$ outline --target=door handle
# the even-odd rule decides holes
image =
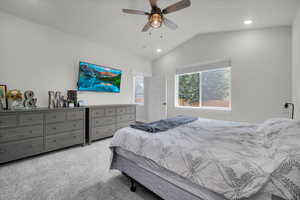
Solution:
[[[164,102],[164,103],[161,104],[165,106],[168,104]]]

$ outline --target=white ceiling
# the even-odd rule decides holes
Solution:
[[[222,31],[275,26],[284,25],[290,25],[293,20],[299,0],[192,0],[192,7],[168,15],[168,18],[174,21],[179,25],[179,29],[175,31],[170,30],[164,27],[163,28],[151,31],[151,35],[148,33],[142,33],[141,30],[146,23],[147,17],[136,15],[128,15],[121,12],[121,8],[129,8],[150,11],[148,0],[0,0],[0,9],[4,11],[20,17],[28,19],[38,23],[50,26],[65,32],[70,33],[84,37],[94,42],[124,49],[144,58],[152,60],[167,52],[187,40],[199,33],[215,32]],[[158,5],[163,8],[178,1],[179,0],[160,0]],[[243,20],[250,18],[255,22],[249,26],[243,25]],[[160,54],[156,53],[156,48],[160,48],[164,51]]]

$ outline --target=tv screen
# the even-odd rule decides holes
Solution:
[[[78,89],[80,91],[87,91],[106,92],[120,93],[121,79],[122,71],[120,70],[107,67],[93,64],[85,62],[80,62],[79,72]]]

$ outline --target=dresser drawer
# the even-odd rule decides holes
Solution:
[[[92,126],[94,127],[105,126],[115,124],[116,120],[116,118],[114,117],[105,117],[101,118],[96,118],[92,120]]]
[[[129,121],[127,122],[123,122],[117,123],[116,131],[117,130],[122,129],[123,128],[131,126],[129,125],[136,123],[133,121]]]
[[[126,108],[126,113],[131,114],[135,114],[136,111],[136,107],[132,106]]]
[[[92,130],[92,134],[91,139],[94,140],[102,139],[108,137],[110,137],[114,135],[116,129],[115,125],[109,125],[111,126],[106,126],[94,128]]]
[[[17,142],[8,143],[0,145],[0,163],[6,162],[17,159],[33,155],[40,153],[42,153],[43,149],[43,138],[35,138],[37,139],[33,139]]]
[[[84,119],[85,113],[84,111],[69,111],[71,112],[67,112],[67,120],[77,120]]]
[[[50,136],[46,137],[46,150],[49,151],[63,148],[79,144],[83,144],[84,143],[84,139],[83,134],[84,134],[83,130],[78,130],[80,131],[74,131],[58,135]]]
[[[125,107],[120,107],[118,108],[117,109],[117,115],[125,115],[127,112],[127,108]]]
[[[105,109],[93,109],[92,108],[91,113],[92,118],[99,117],[103,117],[105,114]]]
[[[116,114],[116,108],[105,108],[105,116],[115,116]]]
[[[12,141],[28,139],[28,138],[41,137],[43,136],[43,126],[41,125],[37,126],[25,127],[18,128],[0,129],[0,143]]]
[[[135,115],[119,115],[121,116],[117,116],[117,122],[122,122],[131,121],[135,121]]]
[[[19,119],[19,125],[23,126],[24,125],[28,125],[43,124],[43,114],[41,113],[39,114],[20,114]]]
[[[66,112],[49,112],[48,114],[47,112],[45,117],[46,123],[49,123],[62,122],[66,120]]]
[[[15,127],[17,124],[17,119],[16,115],[1,115],[0,118],[0,128],[13,127]]]
[[[78,130],[83,129],[84,125],[84,121],[82,120],[78,121],[66,122],[61,123],[49,124],[46,125],[46,135],[51,135],[59,133],[66,132],[74,130]]]

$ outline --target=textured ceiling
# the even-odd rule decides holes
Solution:
[[[147,17],[136,15],[128,15],[121,12],[121,8],[126,8],[139,9],[149,11],[150,7],[147,0],[0,0],[0,10],[10,13],[16,16],[28,19],[37,23],[50,26],[65,32],[77,35],[85,38],[97,43],[123,49],[132,53],[150,60],[154,59],[174,48],[183,42],[200,33],[215,32],[233,30],[240,30],[248,28],[255,28],[286,25],[291,25],[299,0],[192,0],[192,7],[168,15],[168,18],[178,23],[179,29],[175,31],[170,30],[164,27],[147,33],[139,32],[146,23]],[[178,1],[179,0],[159,0],[159,6],[165,7]],[[249,26],[243,25],[243,20],[248,19],[249,17],[255,22]],[[160,54],[156,53],[156,48],[160,48],[164,51]]]

